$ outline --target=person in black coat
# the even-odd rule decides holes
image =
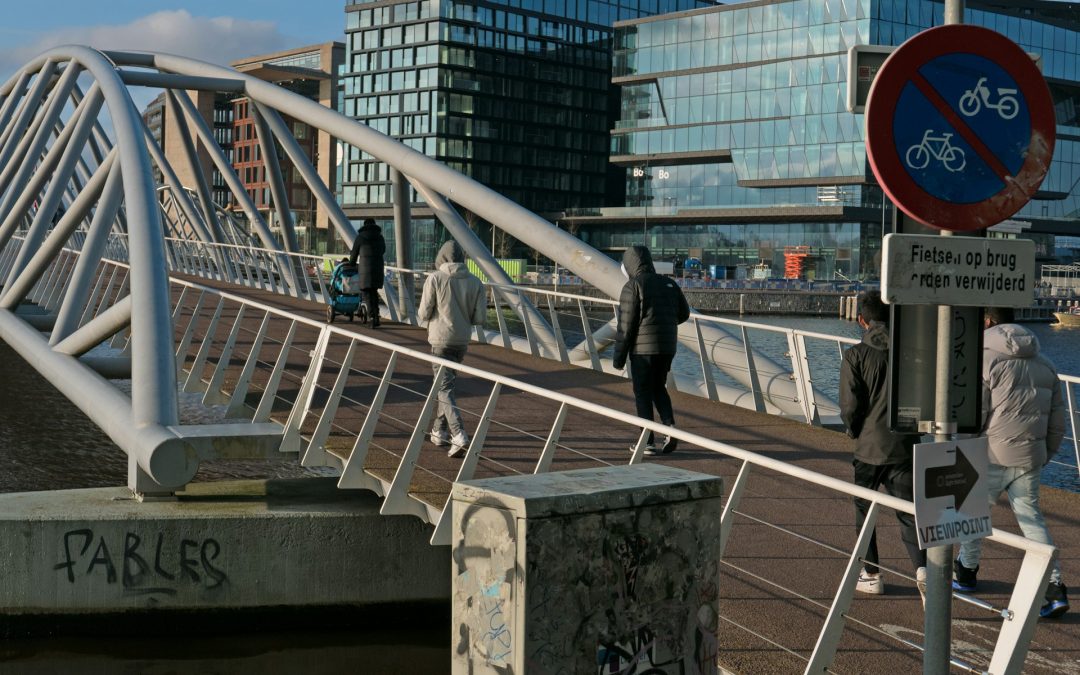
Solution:
[[[363,292],[365,301],[368,306],[372,328],[379,327],[378,289],[384,287],[384,257],[386,249],[385,242],[381,229],[372,218],[367,218],[358,232],[348,262],[357,266],[359,285]]]
[[[878,291],[868,291],[860,297],[857,321],[865,332],[861,342],[844,351],[840,371],[839,400],[841,418],[855,444],[853,463],[855,484],[873,490],[883,486],[889,495],[911,502],[913,493],[913,446],[919,441],[919,435],[898,433],[890,430],[888,406],[889,333],[889,311]],[[919,548],[913,515],[897,511],[901,537],[915,570],[917,586],[921,594],[925,594],[926,552]],[[881,594],[886,591],[878,566],[878,551],[875,532],[871,536],[856,589],[862,593]],[[870,506],[868,501],[856,497],[856,529],[861,530]]]
[[[689,306],[680,288],[672,279],[656,273],[649,249],[644,246],[636,245],[625,250],[623,258],[623,268],[628,280],[621,291],[613,364],[616,369],[622,369],[629,358],[637,415],[652,421],[654,405],[663,425],[674,426],[672,403],[666,388],[668,374],[677,348],[678,326],[689,318],[690,312]],[[650,455],[672,453],[677,445],[677,438],[666,436],[659,448],[655,447],[652,432],[644,453]]]

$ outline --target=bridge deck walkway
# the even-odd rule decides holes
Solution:
[[[758,468],[751,475],[725,555],[721,585],[720,663],[736,673],[801,672],[814,644],[855,539],[853,506],[846,496]],[[682,429],[847,481],[851,479],[852,442],[842,433],[674,392],[677,425]],[[883,633],[921,644],[923,616],[913,581],[890,575],[885,596],[855,598],[832,672],[894,674],[919,670],[922,656]],[[629,413],[635,411],[629,380],[514,352],[495,345],[472,344],[464,364]],[[558,408],[555,404],[526,393],[503,390],[475,477],[533,471]],[[391,479],[431,384],[431,368],[426,362],[400,359],[394,382],[364,466],[366,473]],[[567,416],[552,471],[627,462],[639,431],[578,411]],[[362,345],[326,446],[335,454],[348,456],[388,358],[388,352]],[[1033,638],[1025,673],[1080,673],[1080,610],[1059,621],[1041,621]],[[1080,577],[1080,495],[1046,488],[1042,501],[1059,548],[1066,582]],[[954,656],[985,667],[1001,620],[997,615],[962,602],[954,602]],[[409,493],[441,508],[461,463],[426,441]],[[979,598],[1004,608],[1019,566],[1019,555],[1011,549],[988,544],[984,549]],[[318,333],[312,329],[298,331],[275,409],[275,418],[282,422],[296,395]],[[649,459],[723,477],[729,490],[741,463],[709,451],[684,446],[672,455]],[[192,280],[318,321],[326,320],[324,306],[261,291]],[[427,353],[425,330],[386,321],[378,330],[343,322],[342,329]],[[894,516],[887,509],[879,519],[878,538],[883,566],[911,574]],[[457,396],[470,434],[490,394],[490,384],[467,376],[458,379]],[[230,391],[252,341],[260,317],[246,314],[223,388]],[[324,366],[304,433],[310,435],[337,373]],[[248,402],[254,407],[274,359],[265,343]],[[995,527],[1017,532],[1014,518],[1000,500],[993,513]],[[287,321],[272,319],[268,339],[280,340],[287,331]],[[345,344],[330,346],[327,363],[343,361]],[[185,327],[194,303],[189,295],[177,329]],[[206,381],[220,353],[212,351],[202,378]],[[221,326],[230,326],[236,311],[226,306]],[[843,552],[827,550],[798,536],[828,544]]]

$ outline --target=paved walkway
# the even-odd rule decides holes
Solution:
[[[850,552],[855,538],[853,507],[848,497],[760,469],[751,476],[726,552],[721,587],[721,665],[737,673],[802,672],[846,563],[847,555],[814,542]],[[676,393],[673,398],[679,428],[847,481],[851,479],[852,443],[841,433]],[[913,581],[887,575],[888,593],[879,597],[856,597],[832,672],[894,675],[921,669],[921,654],[888,636],[921,643],[923,616]],[[473,344],[464,364],[626,412],[634,411],[630,383],[625,379],[535,358],[494,346]],[[536,396],[504,389],[476,477],[533,471],[558,407]],[[400,358],[391,391],[365,464],[366,472],[388,478],[393,475],[431,382],[430,365]],[[552,471],[626,462],[637,431],[575,410],[566,419]],[[389,356],[384,350],[363,348],[356,358],[327,448],[347,457]],[[1075,611],[1060,621],[1041,621],[1032,642],[1025,673],[1080,673],[1080,598]],[[1065,581],[1080,579],[1080,495],[1047,488],[1042,495],[1050,526],[1060,548]],[[998,616],[957,600],[954,604],[954,656],[985,668],[1000,624]],[[410,492],[427,503],[442,506],[461,463],[426,442]],[[1017,552],[1000,546],[985,546],[979,598],[1004,607],[1020,564]],[[681,447],[674,456],[648,459],[725,477],[729,489],[741,463],[695,447]],[[308,364],[317,331],[298,329],[276,412],[286,415]],[[427,353],[424,330],[386,321],[379,330],[343,323],[343,329]],[[883,566],[911,574],[893,514],[885,509],[879,520],[878,537]],[[473,377],[459,378],[458,397],[471,432],[490,394],[490,385]],[[324,306],[247,289],[227,287],[234,293],[320,321],[325,319]],[[279,347],[264,345],[249,403],[254,406]],[[226,385],[228,391],[251,346],[253,333],[245,329],[238,340]],[[993,513],[995,527],[1018,532],[1012,515],[999,503]],[[327,396],[318,394],[303,431],[310,435]],[[326,365],[318,383],[329,390],[337,369]],[[231,324],[236,307],[225,307],[218,342]],[[271,337],[279,340],[287,331],[287,321],[271,321]],[[345,344],[331,346],[327,360],[341,363]],[[186,326],[194,300],[189,296],[179,328]],[[253,331],[261,317],[249,316],[244,325]],[[217,355],[213,350],[203,379],[208,379]]]

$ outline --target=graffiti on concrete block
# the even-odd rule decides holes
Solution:
[[[455,604],[458,609],[458,639],[455,658],[464,658],[469,673],[512,674],[514,641],[512,619],[508,611],[511,606],[516,568],[515,523],[506,511],[471,507],[461,521],[461,532],[452,555],[458,571],[455,586]]]
[[[145,541],[138,534],[128,531],[121,535],[98,535],[93,530],[84,528],[66,531],[60,545],[60,561],[54,565],[53,570],[62,571],[71,585],[81,580],[103,580],[110,585],[119,583],[125,594],[138,595],[156,594],[175,595],[182,589],[195,586],[210,590],[223,586],[228,580],[227,574],[215,563],[223,551],[221,545],[216,539],[207,537],[199,541],[183,538],[171,540],[159,532],[152,541]]]

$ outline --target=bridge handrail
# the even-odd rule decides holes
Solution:
[[[787,416],[797,414],[811,424],[821,424],[823,414],[837,416],[838,407],[816,387],[805,341],[809,339],[837,342],[837,354],[854,340],[797,329],[766,325],[694,313],[692,331],[698,337],[691,350],[697,352],[698,376],[677,375],[678,390],[763,411],[784,411]],[[586,296],[525,285],[507,285],[486,281],[498,310],[500,295],[524,326],[525,341],[512,334],[502,315],[498,312],[498,328],[505,346],[526,349],[536,355],[591,366],[594,370],[612,372],[601,360],[594,342],[602,347],[614,337],[613,320],[596,331],[586,328],[585,308],[598,306],[617,307],[617,302],[605,297]],[[259,287],[311,300],[328,302],[329,277],[322,263],[326,256],[287,253],[265,249],[171,238],[167,240],[169,264],[177,271]],[[788,347],[783,356],[790,362],[778,374],[794,382],[790,393],[771,389],[767,400],[764,394],[766,375],[756,361],[748,330],[786,335]],[[563,328],[553,317],[552,326],[535,324],[545,320],[534,312],[522,311],[529,303],[512,299],[528,296],[546,297],[551,315],[556,314],[555,300],[577,304],[582,324],[582,342],[568,348]],[[396,297],[413,298],[412,280],[431,272],[387,266],[397,282]],[[291,259],[290,278],[300,285],[293,287],[270,270],[262,270],[262,262],[276,266]],[[731,332],[710,330],[710,326],[735,326],[743,333],[729,342],[714,339],[715,335],[731,336]],[[714,369],[736,375],[743,381],[738,387],[718,382]],[[406,302],[409,315],[400,318],[416,325],[415,303]],[[393,305],[390,284],[385,289],[388,305]],[[207,255],[193,258],[188,251],[207,251]],[[716,357],[726,354],[726,365],[720,366]],[[233,254],[240,253],[244,261],[233,260]]]
[[[447,360],[419,351],[321,321],[309,318],[242,296],[187,280],[173,279],[173,283],[197,289],[310,327],[354,340],[358,340],[397,354],[447,367],[458,372],[572,406],[582,410],[633,426],[649,429],[657,434],[674,436],[685,442],[824,487],[846,493],[850,496],[877,502],[887,507],[914,515],[914,507],[912,503],[823,474],[796,466],[680,429],[601,406],[586,400],[560,393],[519,380],[479,369],[465,364]],[[1025,550],[1040,551],[1046,546],[995,527],[993,538]],[[1071,378],[1079,382],[1080,378]]]
[[[742,330],[745,338],[749,340],[748,330],[787,335],[792,377],[798,379],[798,369],[807,354],[803,340],[812,339],[836,343],[838,357],[846,347],[859,343],[859,338],[851,338],[795,328],[770,325],[745,320],[694,313],[692,321],[737,327]],[[287,253],[266,248],[224,243],[210,243],[166,237],[166,246],[233,250],[248,256],[256,254],[269,259],[294,258],[303,264],[305,279],[309,263],[318,278],[315,283],[306,280],[307,288],[313,291],[317,287],[323,296],[327,291],[329,276],[321,266],[327,255]],[[528,285],[509,285],[486,281],[486,287],[506,293],[535,295],[582,306],[606,306],[615,309],[619,303],[609,298],[580,294]],[[1077,404],[1071,385],[1080,385],[1080,377],[1058,374],[1065,387],[1070,430],[1077,427]],[[1051,462],[1080,472],[1080,437],[1074,431],[1064,439],[1073,445],[1074,465],[1055,457]],[[400,280],[429,275],[431,270],[408,269],[389,265],[385,268]],[[816,406],[813,377],[807,372],[800,382],[803,400],[810,401]],[[543,336],[537,336],[526,326],[525,333],[532,343],[539,343],[548,348],[548,356],[559,353],[556,345],[547,344]],[[690,394],[710,396],[710,382],[706,381],[704,387],[680,388]],[[201,265],[193,269],[185,270],[201,276],[215,276],[208,266]],[[504,338],[504,343],[509,344],[508,326],[500,320],[499,329]],[[563,339],[561,326],[556,322],[556,343]],[[706,370],[705,350],[700,351],[702,373]],[[598,360],[592,362],[593,369],[604,370],[603,364]],[[815,423],[821,418],[808,415],[807,422]],[[526,324],[529,320],[529,314],[523,314],[518,317]],[[823,406],[822,410],[838,413],[837,409]],[[122,251],[124,246],[112,246],[111,251]],[[176,263],[176,254],[166,257],[172,263]],[[273,290],[285,290],[283,285],[275,287],[271,284]],[[545,355],[534,348],[534,354]],[[125,238],[121,235],[113,235],[120,240]],[[304,295],[295,292],[291,295]]]
[[[874,517],[867,520],[871,528],[879,506],[910,514],[915,513],[913,504],[886,494],[857,486],[849,482],[796,466],[684,430],[649,421],[572,396],[552,391],[514,378],[492,373],[467,365],[439,358],[427,353],[296,314],[235,294],[191,281],[174,279],[176,284],[304,325],[319,332],[315,352],[310,353],[312,368],[303,381],[313,387],[298,394],[287,424],[286,437],[294,428],[297,435],[304,419],[309,415],[314,387],[324,361],[336,363],[328,358],[327,351],[331,338],[364,344],[366,348],[382,350],[396,356],[451,370],[491,384],[493,392],[506,387],[558,404],[561,410],[572,408],[642,431],[630,462],[641,462],[646,434],[670,435],[685,443],[742,462],[743,468],[732,490],[725,515],[729,528],[750,467],[770,471],[847,496],[865,499],[873,505]],[[995,656],[995,662],[1006,652],[1013,653],[1026,648],[1023,638],[1026,628],[1035,620],[1041,585],[1025,583],[1022,578],[1017,583],[1008,609],[999,612],[1006,620]],[[1023,552],[1022,574],[1042,580],[1048,571],[1054,548],[996,528],[987,539]],[[427,430],[418,427],[413,431],[413,439],[401,458],[398,475],[407,470],[400,486],[398,476],[386,491],[387,503],[396,492],[398,501],[415,499],[407,493],[410,477],[415,468],[415,458]],[[846,575],[833,604],[849,601],[857,578],[856,573]],[[829,614],[822,639],[842,629],[842,616]],[[436,527],[437,538],[450,506],[449,500],[430,520]],[[484,443],[475,436],[467,452],[478,457]],[[861,536],[862,548],[852,552],[852,565],[861,561],[867,539]],[[415,449],[412,464],[405,470],[406,456]],[[998,611],[981,601],[968,600],[993,611]],[[342,396],[337,384],[331,398]],[[323,404],[336,410],[337,402]]]

